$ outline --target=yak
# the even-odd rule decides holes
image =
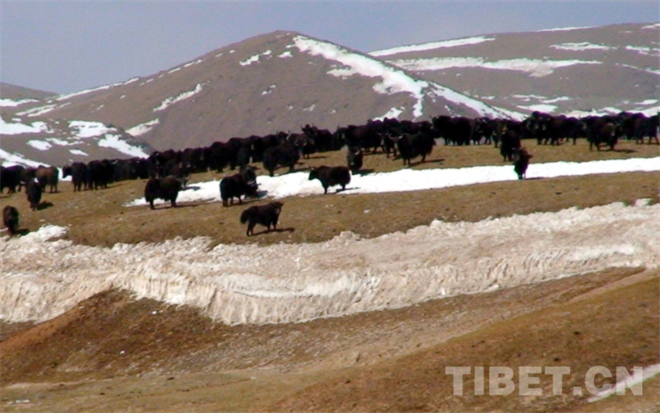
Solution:
[[[360,147],[349,147],[347,155],[347,165],[353,174],[357,174],[362,167],[363,163],[363,153]]]
[[[52,166],[48,167],[40,165],[36,170],[36,177],[43,191],[44,190],[48,184],[50,193],[57,192],[57,188],[59,180],[59,170],[55,167]]]
[[[257,197],[257,186],[256,181],[246,181],[241,173],[223,178],[220,183],[220,194],[223,204],[225,207],[229,206],[229,201],[233,206],[233,199],[234,197],[238,198],[239,203],[242,203],[241,196],[252,197]]]
[[[431,153],[434,145],[436,145],[434,137],[429,132],[421,131],[414,135],[405,134],[398,140],[397,144],[400,156],[403,160],[404,168],[406,165],[411,166],[411,160],[419,155],[423,158],[421,162],[425,162],[425,158]]]
[[[517,152],[515,161],[514,162],[514,170],[518,176],[519,180],[525,179],[526,175],[526,171],[529,165],[529,161],[534,155],[529,154],[525,148],[521,147]]]
[[[282,209],[283,203],[275,201],[266,205],[260,206],[252,206],[243,211],[240,217],[241,224],[249,223],[248,224],[246,235],[249,236],[254,234],[253,230],[256,224],[258,224],[266,226],[269,232],[272,224],[274,230],[276,230],[277,223]]]
[[[317,168],[312,168],[309,175],[309,180],[319,179],[324,189],[324,194],[327,194],[328,187],[336,185],[341,185],[343,191],[347,185],[351,180],[351,176],[348,167],[344,166],[328,167],[330,166],[321,166]]]
[[[41,200],[42,194],[42,188],[38,181],[35,179],[31,180],[27,183],[26,190],[27,199],[30,204],[30,208],[35,212],[38,208]]]
[[[145,200],[149,203],[151,210],[155,209],[154,204],[154,199],[162,199],[171,203],[171,207],[176,207],[176,201],[178,194],[182,187],[182,183],[174,176],[169,176],[164,178],[153,178],[148,181],[145,187]]]
[[[0,193],[4,192],[4,188],[8,188],[8,193],[15,193],[18,186],[20,189],[21,181],[21,174],[25,167],[18,165],[14,165],[16,166],[4,167],[0,166]]]
[[[274,177],[274,171],[279,165],[284,166],[288,166],[290,172],[294,171],[295,166],[300,157],[298,152],[294,146],[288,142],[284,142],[276,146],[267,148],[263,154],[263,161],[264,169],[269,170],[269,176]]]
[[[9,233],[11,237],[12,236],[18,233],[19,221],[19,215],[18,211],[15,207],[7,205],[3,210],[3,222]]]
[[[74,192],[79,191],[83,189],[87,189],[88,177],[88,168],[86,164],[81,162],[75,162],[70,165],[64,166],[63,169],[63,178],[71,176],[72,183]]]

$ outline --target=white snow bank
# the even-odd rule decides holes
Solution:
[[[11,123],[7,122],[0,117],[0,134],[5,135],[13,135],[28,134],[39,133],[43,132],[52,133],[48,126],[45,122],[34,122],[30,124],[16,123]]]
[[[565,67],[581,64],[593,65],[602,63],[598,61],[576,60],[562,60],[528,59],[523,58],[495,61],[489,61],[480,57],[451,57],[449,58],[407,59],[401,59],[387,62],[403,69],[414,71],[432,71],[443,70],[453,68],[474,68],[474,67],[498,70],[502,70],[519,71],[528,73],[533,77],[543,77],[552,74],[555,69]]]
[[[370,52],[369,55],[377,57],[387,56],[396,54],[423,51],[434,50],[440,48],[448,48],[468,45],[472,45],[494,40],[496,39],[492,37],[479,36],[474,37],[427,43],[416,45],[402,46],[389,49]]]
[[[392,172],[362,175],[352,175],[350,183],[342,194],[356,194],[394,192],[434,189],[483,183],[518,180],[512,166],[508,164],[500,166],[479,166],[463,168],[431,169],[420,170],[404,169]],[[562,162],[530,164],[526,178],[552,178],[556,177],[642,171],[660,171],[660,157],[655,158],[639,158],[582,162]],[[265,176],[258,176],[259,190],[276,199],[293,196],[322,195],[324,190],[317,180],[308,181],[309,172],[279,174],[273,177]],[[219,201],[219,180],[193,184],[189,189],[179,192],[178,202],[191,202],[207,200]],[[127,206],[147,205],[143,197],[131,202]]]
[[[157,107],[153,109],[154,112],[161,111],[174,104],[184,100],[188,99],[202,91],[203,85],[198,83],[195,88],[191,91],[185,92],[175,97],[171,97],[166,99]]]
[[[210,249],[206,238],[170,240],[159,244],[117,244],[111,248],[74,245],[68,240],[44,241],[47,236],[60,236],[62,229],[53,228],[18,238],[0,237],[3,265],[0,281],[0,319],[12,322],[32,320],[43,321],[63,313],[94,294],[112,288],[128,289],[137,298],[149,298],[172,304],[185,304],[196,308],[209,317],[229,324],[294,322],[411,305],[431,299],[490,291],[616,267],[657,267],[660,262],[660,206],[641,203],[631,206],[616,203],[582,210],[572,208],[553,213],[541,213],[468,223],[449,223],[437,221],[413,229],[364,240],[350,232],[345,232],[329,241],[315,244],[223,245]],[[280,227],[287,227],[286,204],[280,222]],[[244,237],[242,229],[235,236]]]
[[[26,103],[34,102],[38,102],[38,100],[32,99],[25,99],[15,100],[3,98],[0,98],[0,107],[16,107]]]
[[[329,74],[340,77],[349,77],[357,74],[368,77],[382,79],[373,87],[376,92],[384,94],[392,94],[402,92],[409,93],[417,100],[413,109],[413,116],[420,117],[423,113],[423,88],[429,86],[427,82],[414,79],[402,71],[387,66],[376,60],[366,56],[353,53],[336,45],[311,39],[301,36],[294,37],[295,45],[300,51],[315,56],[319,55],[326,59],[341,63],[345,68],[331,70]]]
[[[120,136],[111,134],[107,134],[97,142],[98,146],[102,147],[111,148],[128,155],[136,157],[145,158],[149,156],[142,148],[128,144],[128,143],[120,138]]]

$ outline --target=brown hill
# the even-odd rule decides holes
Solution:
[[[579,115],[595,111],[602,113],[608,112],[657,110],[660,87],[658,82],[660,50],[657,43],[659,26],[655,24],[623,24],[609,26],[520,33],[504,33],[390,49],[370,54],[411,72],[417,77],[445,85],[473,97],[507,109],[529,113],[533,110],[543,110],[557,114],[575,112]]]

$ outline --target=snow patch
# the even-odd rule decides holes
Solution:
[[[581,42],[577,43],[565,43],[554,45],[549,46],[558,50],[575,51],[583,51],[594,50],[607,51],[616,50],[616,47],[614,47],[603,45],[595,44],[587,42]]]
[[[45,132],[52,133],[52,132],[49,128],[45,122],[34,122],[30,124],[16,123],[9,123],[0,117],[0,134],[5,135],[11,135],[32,134]]]
[[[127,133],[133,136],[139,136],[144,134],[150,131],[155,126],[160,123],[158,118],[155,119],[135,126],[126,130]]]
[[[185,92],[176,97],[171,97],[166,99],[157,107],[153,109],[154,112],[161,111],[174,104],[184,100],[188,99],[193,96],[202,91],[203,85],[198,83],[195,88],[191,91]]]
[[[22,105],[26,103],[34,102],[38,102],[38,100],[32,99],[13,100],[11,99],[0,98],[0,107],[16,107]]]
[[[460,39],[426,43],[418,45],[413,45],[397,47],[378,51],[370,52],[369,55],[377,57],[387,56],[397,54],[422,51],[434,50],[434,49],[455,47],[467,45],[472,45],[495,40],[493,37],[477,36],[477,37],[464,38]]]
[[[526,59],[522,58],[496,61],[488,61],[484,58],[478,57],[453,57],[449,58],[411,59],[401,59],[387,62],[406,70],[417,71],[435,71],[456,68],[474,68],[474,67],[499,70],[519,71],[528,73],[533,77],[543,77],[552,74],[554,70],[559,68],[582,64],[592,65],[602,63],[598,61],[574,60],[554,60]]]
[[[136,157],[145,158],[149,156],[142,148],[128,144],[125,140],[121,139],[119,135],[107,134],[97,142],[98,146],[103,147],[111,148],[128,155]]]
[[[39,150],[44,151],[46,151],[52,148],[52,145],[47,142],[43,141],[35,140],[30,140],[26,142],[27,145]]]

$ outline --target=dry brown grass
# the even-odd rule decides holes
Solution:
[[[366,313],[294,324],[231,327],[213,322],[192,309],[146,300],[135,301],[123,291],[109,291],[93,297],[61,316],[41,324],[3,324],[0,339],[0,406],[5,410],[89,412],[148,411],[158,412],[351,410],[356,411],[441,410],[452,411],[600,411],[569,394],[590,365],[647,365],[659,362],[658,271],[641,273],[642,269],[617,269],[485,294],[447,298],[400,309]],[[427,224],[433,219],[478,221],[485,218],[606,204],[617,201],[631,203],[643,197],[658,202],[659,173],[630,173],[508,182],[415,192],[365,195],[329,195],[286,199],[280,227],[295,229],[291,232],[276,232],[248,238],[237,219],[243,207],[222,208],[220,201],[151,211],[146,207],[127,208],[122,205],[142,195],[144,181],[121,182],[104,191],[72,193],[69,184],[61,184],[61,192],[43,196],[52,206],[36,212],[28,211],[23,193],[2,197],[2,204],[16,205],[23,215],[23,228],[34,230],[47,223],[70,226],[67,238],[88,245],[111,245],[117,242],[161,241],[175,237],[209,236],[214,243],[238,243],[313,242],[326,240],[346,229],[370,237]],[[452,397],[450,378],[443,373],[445,365],[523,365],[571,365],[571,376],[564,379],[567,397]],[[658,146],[626,144],[639,152],[590,153],[585,146],[532,147],[536,162],[657,155]],[[446,158],[444,162],[430,162],[413,168],[502,164],[492,147],[438,148],[430,159]],[[633,406],[636,411],[660,403],[656,394],[646,388],[644,397],[611,398],[596,405],[602,410],[616,411],[622,406]],[[366,156],[365,168],[380,171],[400,168],[381,154]],[[343,153],[337,152],[306,161],[301,166],[342,163]],[[209,173],[193,176],[196,182],[220,177]],[[648,389],[659,389],[660,381],[650,381]],[[29,398],[30,404],[14,403]]]
[[[598,175],[482,184],[433,190],[378,194],[354,195],[329,194],[322,196],[296,197],[285,199],[279,227],[287,230],[248,238],[238,218],[244,207],[236,206],[225,208],[218,202],[180,203],[181,208],[171,209],[162,205],[154,212],[145,207],[126,208],[124,204],[143,196],[145,181],[126,181],[114,184],[106,190],[73,193],[69,182],[60,183],[60,193],[44,194],[43,201],[53,205],[36,212],[30,211],[24,193],[2,197],[2,203],[15,205],[22,214],[22,227],[33,230],[47,223],[69,227],[67,237],[77,243],[107,246],[117,243],[158,242],[179,236],[185,238],[200,236],[210,237],[213,244],[256,242],[262,244],[282,242],[317,242],[327,240],[343,231],[352,231],[367,238],[428,224],[435,219],[450,221],[476,221],[488,218],[557,210],[574,206],[584,208],[619,201],[628,203],[647,197],[657,203],[660,184],[660,172]],[[568,161],[657,156],[660,146],[623,143],[620,152],[590,152],[584,141],[578,145],[540,146],[532,146],[535,162]],[[438,146],[427,163],[414,165],[414,169],[502,164],[498,151],[490,146],[454,147]],[[394,161],[380,154],[366,156],[364,169],[380,172],[401,169],[401,160]],[[308,160],[302,160],[298,170],[323,164],[333,165],[344,164],[344,152],[339,151],[318,155]],[[225,175],[210,173],[193,175],[192,183],[217,179]],[[250,200],[245,207],[265,200]]]

